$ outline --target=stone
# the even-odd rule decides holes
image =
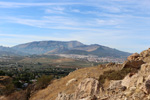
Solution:
[[[128,92],[124,92],[124,93],[125,96],[129,96],[133,93],[130,91],[126,91]]]
[[[137,80],[139,76],[140,75],[136,74],[131,77],[130,78],[130,74],[128,74],[122,81],[121,85],[124,86],[128,89],[130,87],[136,87]]]
[[[93,96],[99,94],[99,89],[100,91],[99,84],[98,80],[91,78],[87,78],[85,79],[79,83],[78,88],[77,86],[76,94],[75,92],[76,98],[77,100],[80,99],[85,98],[91,96]]]
[[[97,100],[97,99],[96,95],[99,94],[99,89],[100,91],[99,84],[98,80],[97,80],[93,78],[87,78],[85,79],[79,83],[78,88],[77,86],[76,92],[71,94],[59,93],[56,99],[57,100]],[[71,82],[76,80],[77,79],[72,79],[67,82],[69,82],[68,84]]]
[[[133,100],[143,100],[143,99],[145,95],[143,91],[138,91],[140,92],[134,92],[132,96]]]
[[[137,87],[138,87],[143,84],[144,79],[143,76],[140,76],[137,81]]]
[[[128,61],[124,62],[123,67],[124,68],[134,68],[139,69],[140,68],[142,64],[143,64],[145,63],[141,60],[136,60],[138,61],[131,60],[133,61]]]
[[[57,100],[75,100],[74,97],[74,95],[72,94],[68,95],[64,93],[59,93],[56,99]]]
[[[123,82],[120,80],[113,80],[109,82],[111,83],[110,84],[108,89],[111,90],[117,89],[122,87],[121,83]]]
[[[121,89],[121,91],[125,91],[127,88],[124,86],[122,86]]]
[[[113,62],[111,62],[106,65],[107,67],[111,66],[111,67],[115,65],[115,63]]]
[[[140,56],[145,57],[146,57],[150,56],[150,47],[149,49],[144,51],[140,53]]]
[[[135,91],[136,89],[136,87],[130,87],[130,91]]]
[[[78,80],[75,78],[74,78],[70,80],[66,83],[66,87],[67,86],[72,83]]]
[[[135,60],[139,60],[137,59],[141,56],[139,55],[141,54],[135,53],[131,55],[126,59],[130,61]]]
[[[150,63],[147,63],[142,65],[140,70],[141,74],[149,75],[150,73]]]
[[[150,94],[150,75],[149,75],[146,81],[145,81],[143,89],[145,93]]]

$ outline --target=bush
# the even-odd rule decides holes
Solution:
[[[40,88],[44,88],[48,86],[53,78],[53,76],[42,75],[41,77],[37,79],[37,86],[40,90]]]
[[[7,95],[8,95],[14,92],[15,90],[14,84],[12,83],[8,83],[10,84],[7,84],[4,90],[4,94]]]
[[[103,83],[104,85],[105,79],[112,80],[121,80],[129,73],[133,71],[133,69],[128,68],[124,68],[124,69],[116,71],[114,70],[109,70],[104,72],[103,75],[100,75],[99,80],[99,81],[102,85]]]
[[[14,81],[13,82],[14,86],[17,88],[22,88],[22,86],[23,84],[16,80]]]
[[[4,71],[0,70],[0,76],[2,76],[6,74]]]

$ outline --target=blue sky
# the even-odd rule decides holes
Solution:
[[[150,47],[150,0],[1,0],[0,3],[0,45],[7,46],[13,46],[18,44],[23,43],[34,41],[51,40],[59,40],[64,41],[77,40],[86,44],[99,44],[107,46],[121,50],[131,52],[139,52]]]

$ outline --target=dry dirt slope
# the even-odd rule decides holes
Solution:
[[[115,65],[110,68],[109,67],[104,69],[103,67],[105,67],[104,65],[93,67],[85,68],[77,70],[71,73],[67,76],[59,80],[56,80],[51,83],[47,88],[38,92],[32,96],[30,100],[55,100],[58,94],[58,93],[63,92],[67,93],[65,94],[70,94],[74,92],[75,92],[76,89],[79,83],[84,79],[89,78],[93,78],[98,79],[99,77],[103,72],[104,71],[112,69],[118,70],[121,69],[120,65],[118,64],[119,65]]]
[[[31,96],[30,100],[150,100],[150,49],[144,51],[139,54],[136,53],[128,57],[128,60],[121,65],[111,63],[106,65],[102,65],[95,67],[85,68],[77,70],[71,73],[67,76],[59,80],[56,80],[51,83],[47,88],[39,91]],[[121,79],[119,81],[118,79],[119,76],[114,77],[108,75],[121,75],[125,73],[124,72],[123,69],[129,69],[132,70]],[[104,82],[104,84],[102,80],[98,80],[100,75],[107,71],[108,72],[113,73],[113,74],[105,73],[103,77],[107,75],[108,74],[107,78]],[[111,79],[116,79],[114,80],[109,80]],[[122,73],[118,72],[122,71]]]

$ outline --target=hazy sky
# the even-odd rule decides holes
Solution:
[[[34,41],[49,40],[61,40],[66,41],[73,40],[77,40],[86,44],[99,44],[107,46],[121,50],[131,52],[139,52],[150,47],[150,0],[0,0],[0,45],[7,46],[13,46],[17,44]]]

